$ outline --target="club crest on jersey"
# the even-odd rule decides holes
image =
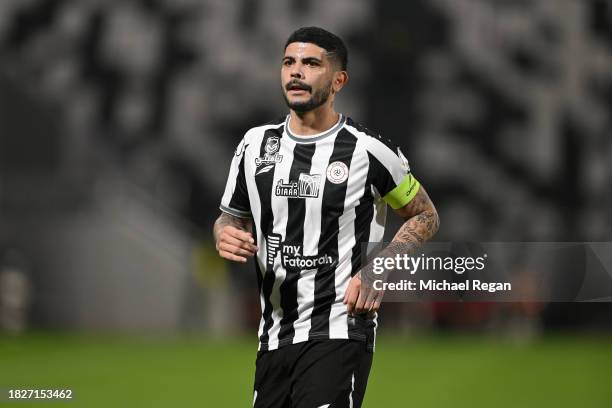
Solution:
[[[298,181],[290,181],[286,184],[281,178],[278,182],[275,189],[275,195],[290,198],[314,198],[318,197],[321,177],[318,173],[313,175],[304,173],[300,173]]]
[[[263,157],[259,157],[255,158],[255,166],[266,165],[260,169],[256,173],[256,175],[270,171],[274,165],[281,162],[283,157],[282,155],[278,154],[280,147],[280,141],[279,137],[274,136],[270,137],[266,140],[266,144],[264,148],[265,152]]]
[[[349,170],[347,166],[344,162],[336,161],[332,163],[327,167],[327,178],[331,183],[336,184],[340,184],[344,182],[348,179],[349,174]]]

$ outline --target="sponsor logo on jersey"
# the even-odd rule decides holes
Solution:
[[[336,161],[332,163],[327,167],[327,178],[331,183],[336,184],[340,184],[344,182],[348,179],[349,174],[349,170],[347,166],[344,162]]]
[[[327,254],[320,254],[307,256],[303,255],[303,250],[302,245],[295,245],[287,243],[281,241],[281,236],[278,234],[269,234],[267,241],[267,260],[268,266],[273,266],[276,256],[280,253],[281,266],[286,269],[315,269],[321,267],[334,265],[337,261],[331,256]]]
[[[269,266],[273,265],[275,259],[280,246],[282,237],[278,234],[273,233],[268,235],[268,239],[266,241],[267,263]]]
[[[275,189],[275,195],[291,198],[316,198],[319,194],[321,175],[316,174],[312,175],[310,174],[300,173],[298,181],[290,181],[286,184],[281,178],[278,182]]]
[[[265,166],[260,169],[254,174],[256,175],[270,171],[274,166],[276,164],[282,162],[283,156],[278,153],[280,146],[280,141],[279,137],[274,136],[267,139],[266,144],[264,148],[265,152],[263,157],[255,157],[255,164],[258,168],[261,164]]]

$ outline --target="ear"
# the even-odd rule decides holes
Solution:
[[[345,71],[341,70],[334,73],[334,77],[332,83],[332,87],[335,93],[339,92],[344,86],[348,82],[349,76],[348,78],[348,73]]]

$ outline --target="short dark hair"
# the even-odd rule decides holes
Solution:
[[[347,70],[348,62],[348,51],[343,41],[339,37],[332,33],[319,27],[302,27],[292,33],[287,40],[285,46],[285,50],[288,45],[295,42],[312,43],[326,50],[327,52],[333,54],[328,57],[338,62],[342,70]]]

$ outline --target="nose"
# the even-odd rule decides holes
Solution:
[[[291,75],[292,78],[301,79],[303,78],[303,74],[301,70],[301,65],[297,63],[295,64],[293,64],[292,70],[290,75]]]

